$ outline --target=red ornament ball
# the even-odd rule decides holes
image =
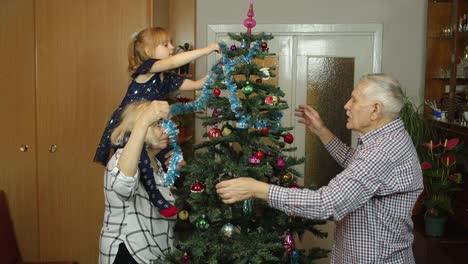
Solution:
[[[260,151],[256,151],[258,152],[255,152],[254,156],[258,159],[260,160],[264,158],[264,153]]]
[[[219,112],[218,114],[219,110],[218,109],[214,109],[212,113],[212,118],[218,118],[219,116]]]
[[[268,45],[266,42],[262,42],[261,45],[262,50],[263,50],[267,49]]]
[[[256,83],[262,83],[262,79],[261,78],[257,78],[259,79],[256,79]]]
[[[269,128],[267,127],[263,127],[261,130],[261,131],[263,134],[267,134],[269,132]]]
[[[270,105],[274,105],[278,103],[278,97],[276,96],[266,96],[265,100],[265,104]]]
[[[219,128],[215,127],[211,128],[208,132],[208,136],[210,139],[213,138],[221,137],[222,136],[222,132]]]
[[[217,97],[221,94],[221,90],[219,88],[215,88],[213,91],[214,96],[218,96]]]
[[[189,259],[188,254],[185,252],[182,258],[183,263],[187,263]]]
[[[293,143],[294,139],[293,135],[289,133],[287,133],[282,137],[284,138],[284,142],[288,143],[289,144]]]
[[[295,184],[292,184],[288,187],[295,189],[300,189],[300,186],[299,185],[294,183]]]
[[[205,189],[205,185],[203,183],[197,182],[191,185],[191,192],[194,193],[200,193],[204,191]]]

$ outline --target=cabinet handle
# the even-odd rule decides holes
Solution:
[[[27,144],[21,144],[19,148],[20,151],[23,152],[27,152],[27,151],[29,147]]]
[[[51,153],[55,153],[57,150],[57,145],[53,144],[49,146],[49,152]]]

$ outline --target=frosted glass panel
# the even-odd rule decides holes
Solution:
[[[343,107],[348,100],[354,87],[354,58],[313,57],[309,57],[307,61],[307,104],[313,106],[319,113],[326,126],[339,138],[347,144],[351,144],[351,131],[346,129],[346,115]],[[318,138],[306,129],[306,143],[305,154],[306,158],[304,176],[306,185],[313,183],[320,187],[327,184],[335,175],[343,170],[328,153]]]

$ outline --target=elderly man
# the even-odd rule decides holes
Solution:
[[[343,143],[324,125],[318,113],[311,106],[301,105],[296,110],[296,115],[300,118],[299,123],[305,124],[310,131],[319,137],[321,141],[332,156],[344,169],[325,186],[315,191],[304,189],[285,188],[272,185],[249,178],[238,178],[217,183],[217,192],[226,204],[253,198],[267,200],[269,205],[290,214],[315,219],[327,219],[331,217],[337,221],[331,263],[415,263],[411,247],[413,240],[412,208],[423,189],[422,175],[417,154],[403,123],[399,118],[399,113],[402,107],[402,92],[398,81],[386,74],[370,74],[362,77],[344,108],[348,117],[346,127],[359,133],[357,147],[353,149]]]

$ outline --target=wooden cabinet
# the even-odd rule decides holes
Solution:
[[[417,216],[412,218],[415,225],[413,250],[416,263],[427,264],[437,264],[441,263],[448,264],[457,264],[466,263],[466,253],[468,249],[468,230],[463,230],[457,223],[450,220],[448,222],[445,229],[444,235],[440,237],[430,237],[425,234],[424,225],[424,221],[422,216]]]
[[[457,137],[465,142],[465,157],[468,157],[468,126],[463,123],[468,121],[463,116],[464,111],[468,111],[468,0],[428,0],[426,56],[426,71],[424,95],[425,101],[434,102],[437,108],[448,112],[445,120],[442,115],[434,124],[440,138],[452,138]],[[455,213],[450,218],[446,226],[446,231],[442,237],[429,237],[425,235],[424,223],[421,217],[415,220],[415,241],[413,246],[416,259],[416,263],[464,263],[464,253],[468,248],[468,163],[468,159],[465,159],[463,175],[464,180],[463,191],[456,195],[452,206]],[[425,113],[432,117],[432,109],[426,105]]]
[[[468,121],[464,116],[464,112],[468,110],[468,0],[450,0],[440,1],[428,0],[427,24],[426,83],[424,93],[425,101],[434,102],[440,110],[447,111],[447,118],[434,122],[440,138],[450,138],[457,137],[465,141],[465,154],[468,147]],[[464,183],[464,192],[456,196],[454,203],[455,217],[462,226],[468,228],[468,224],[463,221],[467,219],[466,214],[468,207],[468,187],[466,183],[468,176],[468,160],[465,160]],[[426,104],[425,112],[432,117],[432,111]]]
[[[23,259],[28,261],[47,260],[72,260],[82,264],[97,263],[99,234],[104,210],[104,203],[102,187],[104,168],[92,161],[102,131],[113,110],[117,107],[125,93],[129,80],[127,72],[127,46],[132,33],[151,25],[152,1],[112,0],[5,0],[0,2],[0,51],[2,59],[0,77],[3,93],[0,99],[0,116],[3,122],[0,138],[2,149],[0,156],[0,186],[6,193],[18,242]]]
[[[461,126],[462,121],[466,121],[463,116],[463,112],[468,110],[467,102],[468,90],[468,1],[464,0],[428,0],[427,39],[426,46],[427,50],[426,57],[426,71],[424,100],[435,104],[442,112],[447,112],[446,116],[442,114],[441,121],[448,123],[453,126]],[[426,113],[432,114],[431,110],[427,105],[425,108]]]

